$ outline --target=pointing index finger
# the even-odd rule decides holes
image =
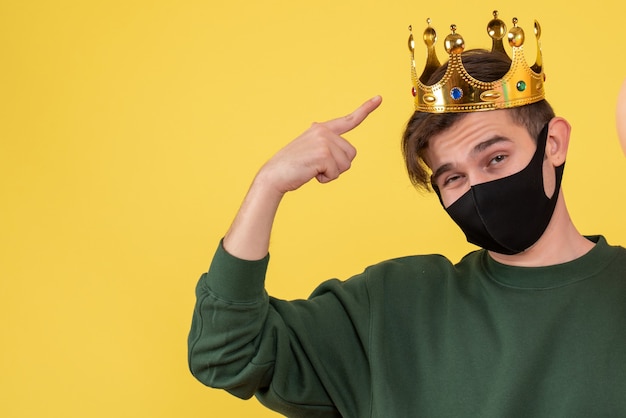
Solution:
[[[375,110],[382,103],[382,96],[375,96],[375,97],[365,102],[352,113],[342,117],[325,122],[322,124],[327,128],[336,134],[341,135],[353,129],[363,122],[371,112]]]

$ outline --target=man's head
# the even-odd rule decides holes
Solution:
[[[467,113],[445,113],[439,114],[415,112],[409,121],[403,136],[402,147],[406,165],[412,183],[416,186],[427,190],[430,189],[430,178],[433,168],[428,166],[426,159],[426,152],[429,147],[430,140],[450,128],[468,115]],[[510,58],[505,54],[480,50],[472,50],[464,53],[462,57],[464,66],[468,73],[478,80],[488,82],[500,79],[509,71],[511,64]],[[551,106],[543,100],[532,104],[504,110],[509,116],[513,124],[524,127],[532,138],[537,138],[542,128],[555,116]],[[427,84],[433,84],[442,78],[448,66],[444,65],[433,74]],[[471,114],[488,113],[492,111],[476,112]]]
[[[403,149],[410,178],[416,186],[428,189],[432,186],[436,191],[445,210],[461,228],[470,242],[499,254],[513,255],[527,250],[539,240],[547,228],[560,200],[560,187],[570,131],[569,124],[563,118],[555,117],[553,110],[544,99],[528,105],[496,110],[474,111],[467,113],[415,113],[409,122],[403,140]],[[485,82],[498,81],[510,70],[511,62],[505,53],[481,51],[469,51],[463,55],[463,67],[475,79]],[[428,85],[436,84],[447,69],[443,66],[431,76]]]

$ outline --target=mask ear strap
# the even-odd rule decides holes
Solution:
[[[550,122],[547,122],[542,129],[536,139],[537,148],[535,156],[532,158],[539,158],[538,156],[539,154],[542,160],[545,156],[545,148],[547,143],[547,139],[549,130],[549,126]]]
[[[430,181],[430,182],[433,189],[437,195],[442,206],[445,208],[445,207],[442,200],[441,193],[438,186],[432,181],[432,175]]]
[[[537,148],[535,154],[532,158],[537,164],[542,163],[546,155],[545,149],[546,147],[550,121],[548,121],[544,126],[541,131],[537,138]],[[555,199],[558,195],[560,188],[561,181],[563,173],[564,164],[559,167],[555,167],[555,188],[553,193],[549,200]],[[540,178],[542,188],[545,188],[545,180],[543,174]]]

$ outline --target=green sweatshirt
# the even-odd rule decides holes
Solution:
[[[626,417],[626,248],[609,246],[603,237],[589,237],[598,244],[587,255],[565,264],[535,268],[512,267],[493,261],[485,250],[472,252],[455,265],[440,255],[414,256],[383,262],[346,281],[330,280],[320,285],[308,300],[285,301],[268,297],[263,288],[268,258],[258,261],[244,261],[227,254],[220,244],[208,273],[202,276],[197,287],[197,299],[189,339],[189,360],[192,373],[206,385],[225,389],[242,399],[256,395],[263,404],[289,417],[396,417],[547,417]]]

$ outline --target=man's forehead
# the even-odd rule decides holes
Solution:
[[[433,135],[428,142],[428,147],[438,146],[443,142],[454,144],[460,143],[467,139],[472,140],[480,140],[484,138],[496,136],[507,136],[512,129],[520,128],[520,125],[514,123],[510,115],[504,110],[493,110],[495,111],[475,112],[467,115],[457,120],[447,128]]]
[[[434,165],[439,165],[451,162],[459,154],[468,155],[473,152],[480,152],[494,144],[513,140],[514,136],[527,135],[526,128],[514,123],[508,112],[501,110],[496,111],[476,112],[461,118],[448,128],[432,136],[429,140],[424,155],[424,161],[432,170]]]

